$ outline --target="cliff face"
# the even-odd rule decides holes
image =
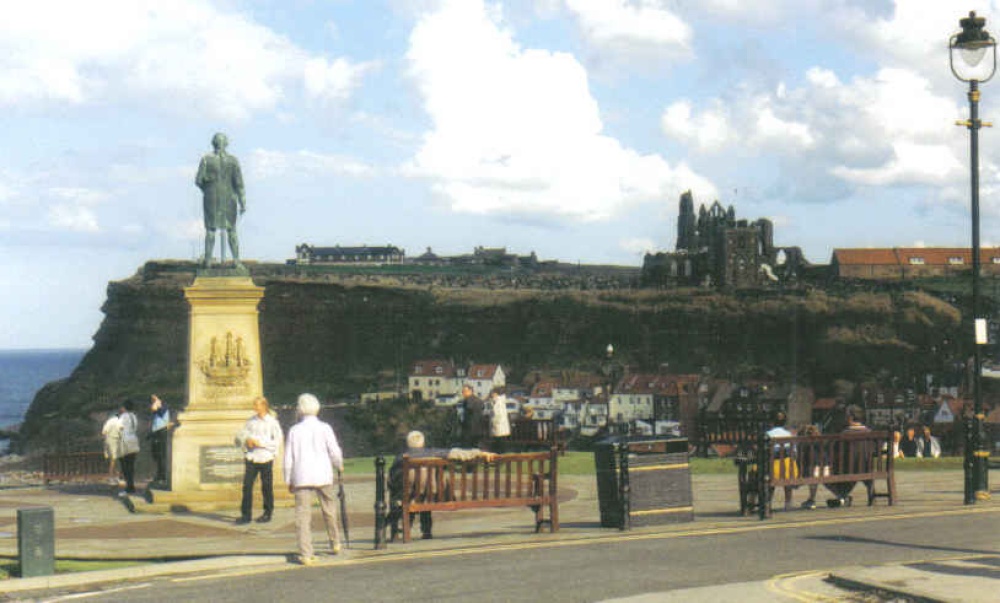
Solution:
[[[837,296],[819,291],[719,293],[700,290],[648,291],[607,291],[459,288],[413,283],[404,279],[323,274],[305,275],[272,266],[251,266],[256,284],[266,287],[260,317],[265,392],[276,405],[291,404],[298,393],[309,390],[329,399],[404,381],[413,359],[443,357],[458,361],[501,362],[516,378],[537,367],[595,369],[606,344],[614,343],[620,361],[636,369],[654,369],[667,362],[673,372],[695,372],[707,367],[715,376],[736,378],[763,375],[820,388],[836,379],[858,381],[889,372],[907,384],[926,372],[936,372],[962,351],[940,351],[942,341],[957,342],[961,316],[955,308],[928,295],[913,292],[865,293]],[[156,391],[175,409],[183,405],[188,308],[181,289],[193,281],[191,265],[147,263],[134,277],[109,284],[103,321],[92,348],[69,379],[49,384],[36,396],[21,430],[29,449],[95,435],[95,418],[129,397],[145,402]]]

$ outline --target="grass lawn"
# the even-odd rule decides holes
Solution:
[[[146,564],[146,561],[116,561],[84,560],[65,560],[55,559],[55,573],[59,574],[114,569],[132,567]],[[16,558],[0,558],[0,580],[4,580],[19,576],[20,572],[19,563]]]
[[[962,470],[963,457],[943,457],[938,459],[898,459],[895,466],[898,471],[925,471]],[[595,473],[594,453],[570,451],[559,458],[559,473],[565,475],[590,475]],[[692,457],[689,459],[692,475],[736,474],[736,467],[731,458],[705,458]],[[374,473],[374,457],[357,457],[345,460],[345,473],[351,475]],[[387,471],[393,457],[386,457]]]

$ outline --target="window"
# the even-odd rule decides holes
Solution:
[[[912,265],[924,265],[925,261],[923,257],[910,257],[908,262]]]
[[[439,374],[443,374],[443,368],[442,366],[439,366],[435,367],[435,373],[441,375]]]
[[[961,257],[949,257],[948,259],[948,263],[953,265],[957,265],[964,264],[964,259]]]
[[[1000,256],[993,256],[995,257],[991,257],[991,263],[996,264],[1000,264]]]

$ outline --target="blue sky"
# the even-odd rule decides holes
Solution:
[[[773,219],[776,244],[801,246],[812,261],[826,263],[834,247],[969,246],[968,133],[953,122],[967,116],[966,88],[948,70],[947,40],[969,9],[986,16],[992,30],[998,2],[919,0],[101,0],[88,2],[8,2],[0,26],[0,267],[0,348],[86,347],[99,326],[107,282],[128,277],[149,258],[195,259],[202,247],[200,194],[192,179],[214,131],[224,131],[243,167],[249,208],[239,228],[245,258],[280,262],[293,256],[295,244],[394,244],[417,256],[429,246],[440,254],[460,254],[482,244],[561,261],[639,266],[644,251],[673,249],[677,197],[692,188],[697,203],[735,204],[738,217]],[[983,244],[1000,243],[1000,206],[997,202],[999,133],[982,132]],[[983,84],[982,118],[1000,118],[1000,88]]]

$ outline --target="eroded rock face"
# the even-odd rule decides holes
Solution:
[[[363,275],[248,262],[254,281],[266,289],[259,313],[265,393],[276,406],[294,404],[296,394],[310,390],[326,400],[346,398],[405,381],[412,361],[423,358],[502,363],[514,383],[528,371],[546,368],[596,370],[608,342],[613,342],[620,362],[640,370],[668,363],[672,372],[698,372],[708,366],[715,375],[732,378],[754,373],[820,388],[836,379],[859,381],[882,370],[901,375],[920,375],[946,360],[926,353],[933,341],[962,341],[957,335],[961,314],[952,306],[926,295],[907,292],[833,295],[816,290],[722,293],[697,289],[658,291],[628,289],[638,269],[535,273],[516,279],[507,274],[467,275],[463,274]],[[194,264],[177,262],[149,262],[130,278],[109,284],[103,319],[90,350],[70,377],[47,385],[37,394],[21,429],[23,441],[31,451],[81,440],[95,442],[105,416],[125,398],[133,398],[144,412],[150,393],[158,393],[174,410],[184,407],[188,309],[182,290],[194,280]]]

